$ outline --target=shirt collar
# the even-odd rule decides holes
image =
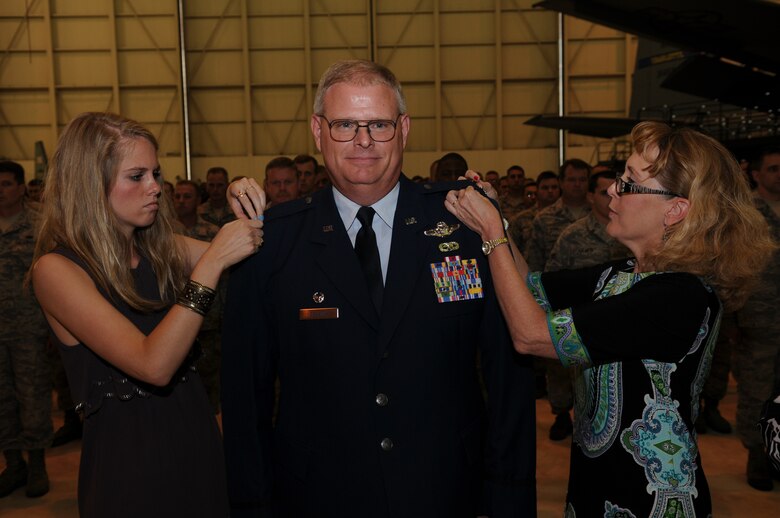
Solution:
[[[383,222],[391,229],[393,228],[393,220],[400,190],[400,182],[398,182],[390,192],[371,206]],[[361,206],[345,196],[333,186],[332,188],[335,202],[337,209],[346,229],[349,229],[353,224],[356,218],[357,213]]]

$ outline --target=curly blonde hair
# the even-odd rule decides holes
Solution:
[[[746,179],[734,157],[715,139],[689,128],[673,128],[663,123],[647,121],[635,126],[631,135],[635,151],[651,164],[648,173],[666,189],[683,195],[690,203],[686,217],[666,229],[665,238],[660,249],[649,254],[646,258],[656,271],[678,271],[692,273],[702,278],[715,289],[726,310],[733,310],[742,306],[752,290],[758,276],[766,266],[776,246],[770,236],[767,222],[756,208]]]
[[[170,305],[185,282],[188,266],[185,251],[177,245],[172,224],[175,218],[171,205],[166,196],[160,196],[158,214],[151,226],[136,229],[131,244],[121,233],[114,213],[107,199],[117,177],[119,164],[136,140],[145,139],[158,149],[158,144],[153,134],[137,122],[111,113],[89,112],[75,117],[64,129],[52,158],[45,186],[41,223],[33,263],[40,257],[58,247],[69,248],[81,258],[100,287],[111,296],[119,298],[135,309],[141,311],[154,311]],[[129,264],[132,246],[149,259],[156,274],[162,301],[151,301],[138,294]]]

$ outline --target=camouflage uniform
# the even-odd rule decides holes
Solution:
[[[211,308],[205,317],[197,338],[201,351],[201,355],[197,362],[197,368],[206,389],[210,402],[215,413],[219,413],[220,389],[221,339],[220,333],[227,281],[225,272],[221,278],[217,290],[217,294]],[[202,241],[211,241],[220,229],[217,225],[210,223],[199,216],[195,225],[189,229],[181,225],[181,230],[177,228],[183,235]]]
[[[630,251],[622,244],[607,234],[606,227],[599,222],[591,212],[585,217],[576,221],[564,229],[553,247],[545,267],[545,271],[556,271],[566,269],[577,269],[601,264],[607,262],[627,258],[631,255]]]
[[[0,450],[38,450],[49,446],[52,436],[51,407],[51,385],[46,350],[48,330],[44,317],[30,289],[23,287],[23,280],[32,262],[35,240],[35,222],[37,218],[37,209],[26,203],[9,230],[0,234]]]
[[[208,200],[198,206],[197,212],[199,217],[200,217],[206,221],[220,227],[227,223],[236,219],[236,217],[228,203],[221,209],[214,208]]]
[[[190,228],[186,228],[182,223],[181,226],[182,230],[181,233],[194,239],[210,242],[220,230],[220,226],[210,222],[198,215],[195,225]]]
[[[735,348],[733,372],[737,381],[738,402],[737,407],[737,432],[744,446],[748,449],[762,447],[763,443],[758,426],[759,415],[764,402],[772,396],[773,390],[780,377],[780,289],[780,252],[776,251],[768,267],[761,275],[759,285],[745,305],[737,314],[737,321],[741,334],[741,339]],[[763,200],[756,198],[756,206],[766,219],[776,242],[780,242],[780,219]]]
[[[508,232],[517,247],[521,252],[525,253],[527,243],[531,236],[533,225],[533,220],[539,211],[538,206],[519,212],[510,222]]]
[[[576,212],[563,204],[562,197],[552,205],[541,210],[534,219],[531,237],[527,243],[525,257],[531,272],[544,271],[546,263],[554,245],[560,234],[568,225],[585,216],[590,212],[590,206],[584,206],[580,212]]]
[[[500,206],[503,217],[509,221],[510,221],[520,213],[526,209],[525,205],[526,197],[522,194],[516,197],[511,195],[507,195],[500,198]]]
[[[599,222],[593,214],[589,213],[586,217],[579,219],[565,228],[560,234],[553,247],[545,266],[545,271],[556,271],[566,269],[576,269],[594,266],[610,261],[629,257],[631,253],[627,248],[606,233],[606,227]],[[547,380],[548,396],[553,414],[559,414],[573,407],[572,372],[556,360],[550,360],[547,369]]]

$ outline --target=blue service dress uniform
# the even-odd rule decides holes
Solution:
[[[448,189],[465,187],[465,182],[419,185],[401,177],[381,314],[375,311],[356,255],[336,207],[331,188],[271,209],[266,215],[264,246],[231,273],[223,330],[223,423],[232,516],[419,518],[473,518],[480,512],[493,518],[535,516],[535,410],[532,369],[528,358],[515,353],[496,299],[486,257],[481,253],[481,239],[446,211],[443,203]],[[476,368],[478,353],[488,398],[485,405]],[[279,379],[278,415],[272,424],[275,378]]]

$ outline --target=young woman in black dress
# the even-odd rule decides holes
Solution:
[[[79,479],[79,508],[81,517],[228,516],[228,505],[220,433],[204,389],[189,354],[222,271],[253,253],[262,242],[261,210],[266,201],[258,184],[245,179],[242,185],[251,186],[231,203],[245,205],[248,215],[224,226],[210,244],[173,234],[173,213],[167,198],[161,195],[162,181],[155,137],[142,125],[111,113],[85,113],[72,120],[62,132],[47,178],[42,223],[31,275],[34,289],[62,356],[75,402],[85,418]]]

